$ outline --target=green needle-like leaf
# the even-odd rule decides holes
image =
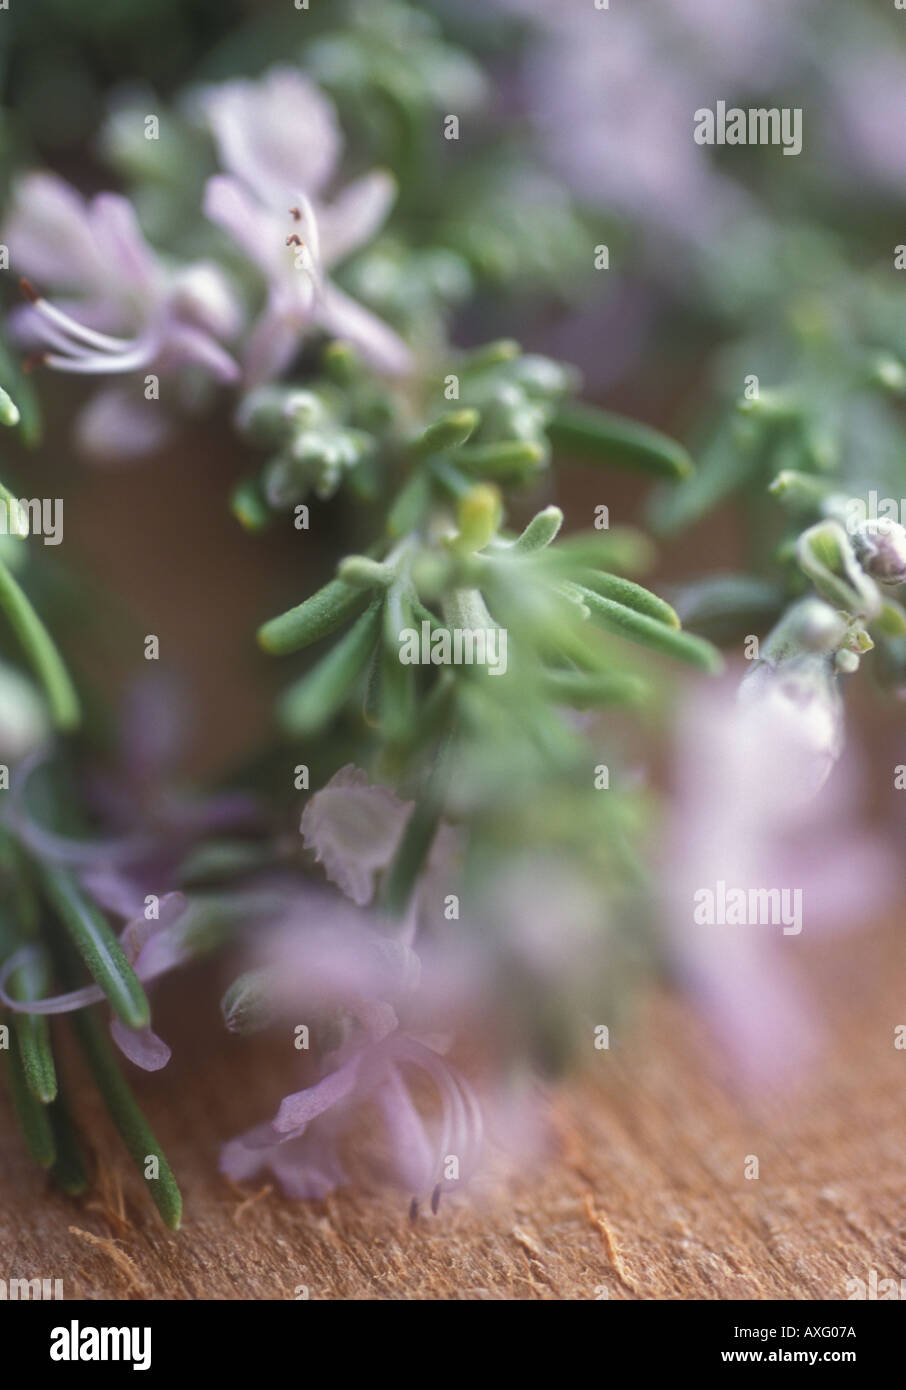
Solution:
[[[663,478],[680,479],[687,477],[693,470],[692,460],[683,446],[653,428],[609,412],[582,405],[570,405],[560,409],[549,426],[548,432],[553,445],[577,456],[596,462],[612,463],[637,469]]]
[[[556,537],[563,523],[563,514],[559,507],[550,506],[535,515],[512,545],[512,552],[523,554],[535,552],[549,546]]]
[[[386,527],[389,535],[394,538],[409,536],[418,530],[428,510],[431,498],[431,477],[424,468],[419,468],[412,475],[396,496],[387,517]]]
[[[440,821],[440,811],[433,799],[426,798],[417,802],[407,823],[401,842],[387,872],[382,894],[383,907],[393,916],[403,916],[408,907],[416,881],[424,866],[434,840]]]
[[[83,893],[74,878],[65,870],[44,864],[38,868],[47,898],[54,908],[93,978],[105,993],[115,1013],[127,1027],[140,1030],[149,1024],[150,1010],[146,994],[105,917]]]
[[[56,1160],[52,1169],[54,1179],[64,1192],[72,1196],[82,1194],[89,1184],[81,1146],[64,1097],[61,1093],[48,1109],[56,1150]]]
[[[56,1160],[56,1148],[49,1115],[48,1108],[37,1099],[29,1087],[20,1050],[16,1031],[11,1029],[7,1059],[7,1074],[12,1104],[29,1153],[35,1162],[43,1168],[50,1168]]]
[[[400,744],[412,735],[415,716],[415,672],[413,666],[402,663],[400,659],[402,631],[414,628],[414,618],[410,600],[400,583],[388,590],[383,615],[383,642],[380,697],[380,725],[385,738],[389,744]]]
[[[478,426],[479,414],[475,409],[461,409],[444,415],[430,425],[410,446],[410,451],[417,457],[422,458],[456,448],[464,444]]]
[[[279,717],[284,728],[298,736],[309,736],[318,732],[330,722],[357,677],[364,667],[378,638],[382,600],[376,600],[322,660],[283,695],[279,705]]]
[[[57,1094],[57,1081],[51,1045],[48,1018],[39,1014],[13,1013],[13,1020],[26,1082],[31,1092],[40,1103],[47,1104],[54,1100]],[[21,965],[10,975],[7,985],[8,994],[20,1003],[32,1002],[46,995],[49,981],[49,973],[43,953],[32,949]]]
[[[655,594],[630,580],[607,573],[589,570],[584,570],[578,577],[579,583],[594,592],[647,615],[675,629],[679,629],[680,621],[674,609]]]
[[[44,685],[55,724],[60,730],[70,730],[78,725],[80,718],[80,708],[77,694],[70,677],[53,641],[22,589],[4,565],[0,562],[0,604],[30,658],[36,672]]]
[[[0,482],[0,501],[6,509],[6,533],[24,540],[29,534],[29,521],[28,514],[18,507],[18,498]]]
[[[172,1230],[179,1229],[182,1212],[182,1198],[175,1179],[164,1154],[123,1076],[97,1019],[91,1010],[81,1010],[73,1014],[73,1024],[85,1057],[108,1111],[134,1162],[145,1177],[149,1192],[165,1224]],[[149,1160],[156,1160],[157,1177],[148,1177]]]
[[[696,666],[711,673],[716,673],[723,669],[723,660],[718,650],[704,639],[668,626],[656,619],[596,593],[580,585],[575,585],[578,591],[591,611],[608,630]]]
[[[502,481],[520,481],[532,475],[545,460],[545,449],[542,443],[529,440],[512,439],[489,444],[467,445],[457,451],[455,456],[457,465],[476,475]]]
[[[258,641],[262,648],[270,654],[285,654],[297,651],[313,643],[342,625],[351,617],[360,611],[366,601],[366,595],[361,590],[335,578],[302,603],[266,623],[258,631]]]
[[[586,567],[631,573],[640,573],[650,568],[654,559],[654,545],[643,532],[628,526],[617,526],[612,529],[577,532],[558,540],[557,545],[546,551],[543,556],[544,562],[554,568],[559,568],[566,574],[578,567]]]
[[[615,705],[636,707],[645,704],[650,688],[642,678],[625,672],[588,673],[580,671],[545,671],[542,681],[542,688],[546,697],[555,702],[565,704],[577,709],[595,708]]]

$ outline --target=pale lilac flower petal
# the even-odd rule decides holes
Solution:
[[[400,801],[388,788],[370,785],[364,772],[348,763],[323,788],[309,799],[302,816],[300,828],[306,847],[313,850],[328,876],[350,898],[360,906],[370,902],[374,889],[374,874],[389,864],[401,838],[413,804]]]
[[[80,451],[93,460],[103,464],[117,464],[138,459],[157,452],[172,438],[174,428],[172,419],[159,400],[146,400],[140,391],[133,386],[117,385],[100,389],[80,411],[76,423],[76,440]]]
[[[382,170],[374,170],[349,184],[328,204],[321,208],[318,217],[321,238],[325,249],[324,262],[327,267],[340,262],[361,246],[368,243],[381,228],[396,197],[397,187],[392,175]]]
[[[297,298],[278,290],[270,292],[267,304],[250,334],[243,357],[243,373],[248,386],[255,386],[276,378],[291,364],[299,349],[302,333],[311,319]]]
[[[335,1153],[332,1141],[312,1132],[275,1148],[269,1161],[274,1174],[288,1197],[298,1200],[322,1200],[339,1186],[349,1180]]]
[[[235,178],[224,175],[216,175],[208,179],[205,187],[203,209],[206,216],[226,232],[266,274],[271,275],[281,262],[276,261],[278,254],[285,251],[285,231],[281,242],[279,224],[272,213],[264,209]],[[289,227],[289,209],[287,205],[284,224]],[[288,263],[289,258],[284,254],[282,260]]]
[[[158,918],[147,919],[143,913],[126,924],[120,936],[120,943],[140,980],[148,982],[175,968],[188,957],[189,953],[178,927],[187,907],[185,896],[179,892],[171,892],[161,897],[158,904]]]
[[[399,1034],[388,1045],[397,1059],[419,1067],[430,1075],[441,1097],[442,1103],[443,1126],[437,1147],[437,1172],[433,1182],[446,1189],[456,1187],[469,1176],[477,1164],[483,1140],[483,1118],[481,1106],[474,1092],[464,1076],[438,1053],[412,1037]],[[457,1161],[458,1174],[448,1179],[443,1169],[451,1157]]]
[[[390,1065],[387,1071],[387,1077],[376,1093],[375,1100],[381,1112],[393,1153],[394,1164],[402,1186],[415,1196],[430,1192],[436,1180],[437,1150],[429,1138],[423,1121],[396,1066]]]
[[[14,269],[39,281],[85,292],[96,291],[104,282],[105,270],[103,259],[96,244],[85,200],[63,180],[56,176],[39,172],[26,175],[15,186],[11,213],[4,227],[4,239],[9,247],[11,263]]]
[[[222,1147],[220,1158],[220,1171],[237,1184],[252,1178],[264,1169],[271,1169],[287,1196],[301,1200],[320,1200],[348,1179],[335,1153],[332,1138],[313,1130],[288,1141],[274,1142],[269,1126],[260,1126],[245,1135],[230,1141]]]
[[[118,1019],[114,1018],[110,1023],[110,1032],[113,1040],[126,1057],[142,1069],[150,1072],[160,1070],[166,1066],[171,1056],[171,1048],[148,1027],[141,1030],[134,1030],[127,1027]]]
[[[198,103],[210,123],[222,165],[248,186],[265,205],[277,206],[285,189],[298,187],[310,194],[318,193],[333,173],[339,159],[341,139],[333,106],[327,97],[296,68],[274,67],[259,81],[237,80],[208,88],[199,94]]]
[[[82,869],[79,873],[79,879],[84,889],[101,908],[127,921],[141,916],[144,906],[144,895],[132,880],[114,869],[101,866]]]
[[[890,890],[894,879],[883,845],[867,846],[864,834],[854,834],[845,766],[836,769],[830,791],[823,787],[829,756],[836,753],[836,732],[810,703],[781,698],[768,671],[765,680],[750,684],[743,702],[736,699],[730,683],[699,690],[681,719],[671,857],[663,875],[666,923],[677,974],[696,999],[737,1081],[762,1088],[798,1077],[820,1050],[822,1030],[815,1006],[798,982],[795,965],[799,932],[784,935],[783,924],[757,921],[736,925],[695,921],[695,893],[723,881],[728,889],[775,888],[801,894],[801,927],[805,937],[832,928],[839,916],[831,899],[839,892],[841,908],[851,907],[850,928],[860,925]]]
[[[273,1123],[275,1131],[290,1137],[302,1132],[311,1121],[349,1096],[356,1088],[364,1058],[362,1052],[353,1052],[347,1061],[312,1086],[284,1098]]]
[[[131,203],[122,195],[111,193],[99,193],[89,204],[89,214],[99,254],[112,274],[125,286],[130,286],[137,297],[153,295],[159,283],[159,272],[157,262],[146,241]]]
[[[240,371],[236,362],[216,340],[201,329],[188,324],[173,323],[168,332],[160,354],[160,366],[165,371],[171,371],[183,366],[197,366],[203,368],[216,380],[225,384],[231,384],[239,379]]]
[[[321,325],[332,336],[347,340],[360,352],[364,360],[377,370],[391,376],[405,375],[413,370],[414,360],[411,351],[401,337],[379,318],[329,281],[323,287],[318,314]]]

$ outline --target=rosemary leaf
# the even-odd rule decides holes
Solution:
[[[266,623],[258,631],[258,641],[262,648],[270,654],[285,654],[302,649],[335,630],[361,609],[366,599],[362,591],[338,579],[333,579],[302,603]]]
[[[77,726],[80,720],[80,706],[74,686],[54,642],[23,591],[8,569],[0,562],[0,605],[26,651],[45,689],[55,724],[61,730],[69,730]]]
[[[82,892],[73,876],[65,870],[44,864],[39,867],[45,894],[55,910],[93,978],[105,993],[115,1013],[128,1028],[141,1029],[147,1026],[150,1018],[149,1004],[143,988],[104,916]]]
[[[74,1013],[72,1021],[83,1052],[108,1111],[133,1161],[143,1174],[151,1197],[166,1225],[173,1230],[179,1229],[182,1213],[182,1198],[174,1176],[157,1140],[119,1069],[112,1050],[105,1037],[99,1021],[90,1009]],[[147,1177],[150,1160],[155,1160],[158,1177]]]
[[[682,479],[694,472],[692,460],[683,446],[655,429],[609,412],[586,406],[572,405],[560,408],[549,427],[548,433],[554,446],[595,462],[615,463],[665,478]]]
[[[40,1167],[47,1168],[52,1166],[56,1158],[55,1142],[47,1107],[38,1100],[29,1087],[19,1046],[17,1033],[14,1028],[10,1033],[7,1060],[7,1073],[12,1104],[30,1156]]]
[[[279,718],[284,728],[298,736],[310,736],[325,727],[337,711],[341,702],[364,666],[378,637],[382,599],[374,601],[318,664],[285,692],[279,703]]]

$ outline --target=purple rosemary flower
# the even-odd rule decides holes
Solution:
[[[366,772],[348,763],[319,791],[310,797],[303,812],[300,829],[306,846],[323,865],[327,875],[358,907],[372,903],[377,877],[390,866],[415,803],[403,801],[389,788],[370,784]],[[408,939],[442,919],[442,909],[458,850],[458,836],[452,826],[441,824],[415,892],[406,931]]]
[[[208,180],[204,207],[209,218],[223,228],[261,270],[267,282],[266,303],[247,344],[244,362],[246,380],[252,385],[275,378],[290,364],[305,334],[317,329],[350,341],[377,370],[399,375],[412,369],[410,350],[388,326],[339,289],[325,273],[370,240],[381,226],[396,194],[391,175],[376,170],[354,181],[328,203],[324,190],[336,173],[342,144],[332,103],[298,71],[277,66],[258,81],[236,80],[202,90],[196,102],[211,128],[225,173]]]
[[[266,1168],[271,1170],[291,1196],[320,1198],[346,1179],[337,1147],[354,1120],[356,1108],[369,1100],[377,1106],[385,1128],[395,1180],[416,1202],[430,1195],[435,1211],[441,1192],[455,1189],[473,1173],[481,1151],[483,1128],[481,1105],[469,1082],[440,1053],[398,1029],[381,1041],[356,1041],[325,1059],[324,1074],[315,1084],[285,1097],[273,1121],[254,1129],[225,1145],[221,1155],[221,1172],[239,1182]],[[409,1090],[410,1080],[429,1080],[439,1106],[435,1124],[428,1124]]]
[[[14,269],[32,278],[22,282],[29,304],[10,318],[18,341],[37,350],[32,359],[59,371],[93,376],[142,375],[140,383],[106,388],[95,396],[79,417],[78,438],[86,452],[104,459],[138,456],[159,446],[170,435],[169,399],[186,397],[185,368],[197,368],[205,379],[228,383],[237,380],[239,368],[219,340],[234,337],[241,327],[240,309],[220,269],[205,261],[178,268],[167,265],[146,243],[130,202],[118,194],[102,193],[87,201],[56,176],[34,172],[21,180],[14,192],[13,207],[3,231]],[[50,303],[30,282],[53,287],[63,297]],[[148,375],[157,378],[159,398],[149,393]]]
[[[314,1033],[335,1037],[338,1026],[345,1040],[323,1056],[316,1082],[285,1097],[273,1119],[228,1142],[221,1154],[221,1170],[238,1182],[266,1168],[273,1172],[289,1195],[321,1198],[346,1178],[338,1150],[367,1101],[376,1105],[384,1123],[395,1181],[415,1200],[431,1195],[435,1209],[441,1191],[451,1190],[469,1177],[478,1162],[483,1130],[481,1107],[469,1082],[441,1053],[436,1030],[449,1022],[453,1006],[436,982],[423,991],[422,962],[405,943],[388,935],[370,914],[323,890],[301,889],[283,921],[254,936],[254,974],[266,976],[270,1017],[291,1023],[311,1019]],[[428,1081],[435,1095],[431,1118],[426,1120],[409,1087]]]
[[[782,667],[765,675],[766,684],[739,700],[733,679],[697,691],[680,721],[670,855],[664,867],[665,918],[678,975],[700,1005],[736,1080],[752,1087],[765,1087],[798,1076],[819,1051],[823,1033],[815,1000],[800,986],[796,970],[797,937],[765,923],[729,925],[696,922],[692,911],[696,893],[721,881],[734,888],[800,890],[805,941],[866,924],[885,902],[894,882],[891,856],[883,844],[857,826],[851,768],[839,766],[829,786],[824,781],[839,752],[834,712],[786,695],[781,688]]]

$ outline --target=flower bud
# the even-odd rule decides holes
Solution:
[[[878,582],[887,585],[898,585],[906,581],[906,528],[888,517],[863,521],[853,534],[852,541],[857,557],[864,570]]]
[[[458,546],[467,551],[478,551],[483,549],[495,535],[502,513],[502,502],[499,489],[492,484],[482,483],[472,487],[458,500],[457,517],[459,531]]]
[[[274,1013],[271,987],[272,983],[270,971],[266,969],[257,969],[245,973],[237,978],[225,993],[221,1002],[221,1011],[227,1028],[230,1032],[246,1035],[261,1031],[273,1021]]]

